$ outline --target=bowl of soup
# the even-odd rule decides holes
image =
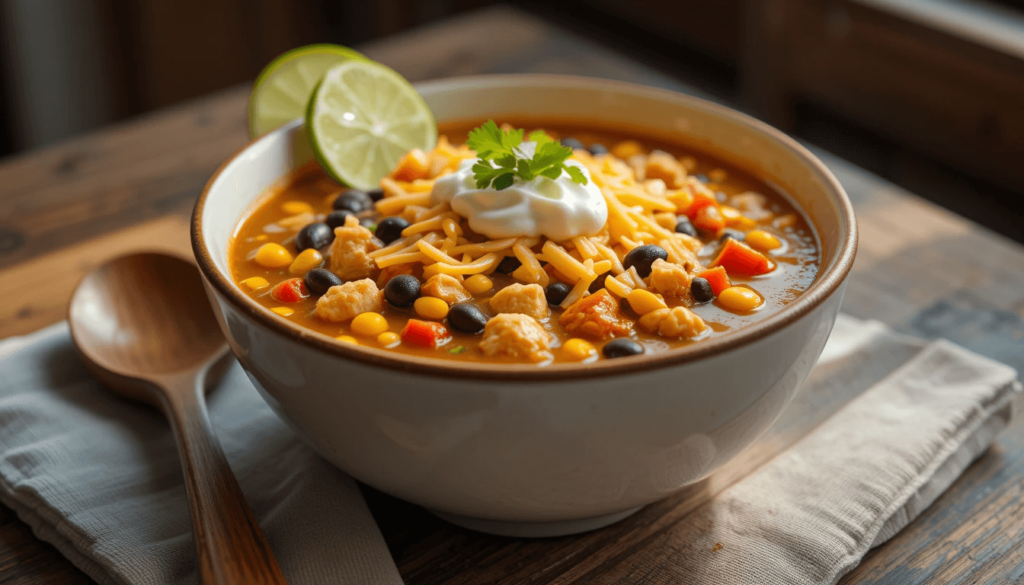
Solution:
[[[506,535],[551,536],[605,526],[708,476],[753,442],[776,419],[815,363],[834,324],[856,248],[855,215],[842,187],[822,163],[790,137],[734,110],[677,93],[619,82],[562,76],[506,75],[441,80],[416,85],[436,117],[440,139],[432,150],[409,152],[374,189],[350,189],[334,181],[312,159],[301,119],[254,140],[216,171],[196,204],[193,220],[193,246],[215,313],[235,355],[268,405],[322,456],[357,479],[467,528]],[[539,179],[517,190],[480,190],[471,175],[477,156],[465,143],[470,132],[490,119],[501,128],[537,132],[572,148],[573,182]]]

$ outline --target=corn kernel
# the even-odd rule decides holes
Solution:
[[[356,316],[352,321],[350,326],[352,332],[360,336],[375,337],[387,331],[388,327],[388,323],[386,319],[378,313],[372,312],[365,312]]]
[[[733,207],[722,205],[720,208],[721,213],[726,222],[726,226],[745,231],[753,229],[757,224],[751,219],[745,216],[737,209]]]
[[[379,334],[377,338],[378,343],[386,347],[391,347],[398,344],[401,340],[401,336],[397,332],[386,331],[386,332]]]
[[[267,268],[282,268],[291,264],[293,260],[293,256],[289,251],[279,244],[275,243],[268,243],[261,246],[257,251],[254,257],[255,262],[260,265]]]
[[[740,286],[733,286],[723,290],[718,296],[718,303],[724,308],[730,311],[741,313],[752,311],[761,305],[763,301],[760,295],[755,291],[749,288]]]
[[[310,248],[301,252],[290,265],[289,272],[294,275],[304,275],[309,271],[320,266],[323,262],[323,257],[317,249]]]
[[[434,297],[429,297],[425,296],[419,298],[415,301],[414,306],[416,313],[423,318],[440,321],[446,317],[450,308],[447,303],[441,299]]]
[[[634,140],[625,140],[615,145],[611,151],[613,155],[621,159],[626,160],[635,155],[644,153],[643,146],[638,142]]]
[[[749,246],[761,251],[767,251],[779,248],[782,244],[778,238],[772,234],[762,230],[754,230],[747,233],[745,241]]]
[[[299,201],[287,201],[281,205],[281,211],[287,215],[296,215],[304,213],[310,213],[314,211],[312,206],[308,203]]]
[[[463,285],[472,295],[478,295],[486,292],[492,289],[493,284],[490,278],[483,274],[476,274],[471,276],[464,281]]]
[[[286,317],[291,315],[296,311],[289,307],[281,307],[276,307],[270,308],[273,312],[281,316]]]
[[[563,345],[563,353],[568,358],[577,361],[583,361],[597,355],[597,352],[593,345],[583,339],[573,338],[566,341]]]
[[[356,344],[357,345],[359,344],[357,339],[349,335],[341,335],[334,338],[340,341],[346,343]]]
[[[627,299],[630,306],[638,315],[643,315],[659,309],[668,308],[663,299],[646,290],[640,289],[634,289],[629,294]]]
[[[264,278],[256,276],[242,280],[241,284],[246,286],[251,290],[257,290],[264,287],[268,286],[268,281]]]

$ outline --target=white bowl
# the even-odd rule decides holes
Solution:
[[[837,314],[857,244],[853,210],[839,183],[820,161],[786,135],[733,110],[673,92],[610,81],[559,76],[529,75],[470,77],[419,84],[418,89],[440,122],[516,115],[584,121],[635,129],[639,136],[677,137],[780,186],[808,215],[822,242],[822,267],[815,283],[784,310],[741,330],[665,353],[602,361],[590,365],[556,364],[551,366],[476,364],[412,358],[380,349],[344,344],[281,318],[252,301],[233,281],[228,270],[227,247],[240,216],[264,190],[309,156],[299,120],[255,140],[216,171],[196,204],[193,222],[193,245],[214,310],[236,356],[270,406],[324,457],[354,477],[382,491],[423,506],[456,524],[487,532],[523,536],[547,536],[583,531],[606,525],[709,475],[753,442],[777,417],[818,358]]]

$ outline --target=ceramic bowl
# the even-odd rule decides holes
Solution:
[[[504,115],[595,121],[603,126],[634,128],[639,136],[675,138],[756,174],[781,188],[805,211],[820,237],[823,264],[815,284],[782,311],[734,332],[672,351],[587,364],[523,365],[471,364],[415,358],[374,348],[345,344],[280,318],[251,300],[230,278],[226,252],[239,217],[268,187],[310,156],[299,120],[253,141],[216,171],[195,205],[192,244],[213,306],[231,348],[268,404],[323,457],[362,482],[428,509],[453,523],[486,532],[522,536],[549,536],[592,529],[614,522],[711,474],[754,441],[775,420],[814,365],[834,323],[855,253],[856,231],[853,210],[839,182],[820,161],[788,136],[734,110],[673,92],[605,80],[541,75],[450,78],[416,86],[439,121],[500,119]]]

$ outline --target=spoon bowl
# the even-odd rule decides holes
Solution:
[[[219,379],[229,364],[226,344],[205,294],[199,271],[190,261],[159,253],[141,253],[117,258],[87,275],[77,288],[70,303],[69,320],[72,337],[87,366],[112,392],[160,408],[171,422],[182,460],[186,489],[190,502],[200,578],[204,584],[286,583],[275,559],[248,506],[216,438],[205,408],[204,391]]]

